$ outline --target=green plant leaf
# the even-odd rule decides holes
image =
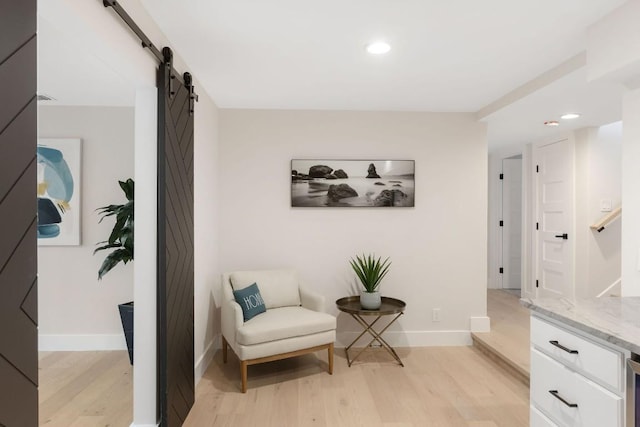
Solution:
[[[98,279],[102,279],[102,277],[120,262],[124,262],[125,264],[133,259],[133,257],[131,253],[125,249],[117,249],[106,257],[101,266],[98,273]]]
[[[94,254],[99,251],[113,249],[115,249],[106,256],[98,272],[98,278],[100,279],[120,262],[125,264],[134,259],[134,182],[131,178],[124,181],[118,181],[120,187],[125,194],[128,201],[124,204],[113,204],[96,209],[100,216],[99,222],[101,223],[105,218],[115,216],[115,223],[107,240],[98,242],[99,247],[94,250]]]
[[[127,199],[127,200],[132,201],[134,200],[134,181],[130,178],[126,180],[128,181],[122,182],[124,181],[119,181],[119,184],[121,188],[124,192]]]
[[[383,261],[382,262],[380,256],[376,259],[373,254],[365,255],[363,254],[361,258],[359,255],[349,261],[352,268],[365,289],[366,292],[375,292],[379,286],[383,278],[385,277],[389,270],[391,263],[388,258]]]
[[[99,251],[114,248],[118,248],[121,246],[118,242],[117,244],[110,244],[104,245],[95,249],[93,253],[94,255]],[[100,243],[104,243],[106,242],[102,242]]]

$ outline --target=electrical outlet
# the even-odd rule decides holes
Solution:
[[[438,308],[434,308],[432,312],[432,321],[435,322],[440,322],[440,309]]]

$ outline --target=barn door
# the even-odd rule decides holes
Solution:
[[[159,390],[161,426],[181,426],[194,403],[194,245],[193,226],[194,222],[193,207],[193,89],[190,75],[185,72],[183,85],[175,76],[171,63],[172,56],[170,48],[164,48],[165,63],[160,65],[158,73],[159,112],[158,153],[158,324]]]
[[[0,0],[0,91],[2,98],[0,105],[0,426],[38,426],[38,414],[37,298],[36,197],[36,143],[37,139],[36,82],[36,0],[15,1]]]

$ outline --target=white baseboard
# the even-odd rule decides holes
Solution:
[[[467,346],[472,344],[471,336],[469,331],[410,331],[408,332],[385,332],[383,335],[384,340],[394,347],[414,347],[437,346]],[[339,332],[337,334],[335,346],[339,348],[347,347],[361,332]],[[366,345],[372,338],[370,335],[366,334],[358,341],[361,346]]]
[[[158,424],[139,424],[133,423],[129,425],[131,426],[129,427],[157,427],[160,425]]]
[[[480,316],[478,317],[470,317],[470,332],[490,332],[490,318],[486,316]]]
[[[194,368],[195,380],[195,384],[197,384],[204,374],[212,361],[216,351],[220,348],[220,335],[217,335],[213,340],[209,342],[202,355],[198,359],[195,364]]]
[[[123,333],[118,334],[105,334],[83,335],[66,335],[44,334],[39,334],[38,339],[38,347],[39,351],[93,351],[116,350],[127,350],[126,343]]]

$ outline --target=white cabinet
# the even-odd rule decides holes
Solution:
[[[549,355],[572,369],[581,373],[615,392],[623,393],[624,358],[620,351],[600,345],[585,337],[569,331],[536,317],[531,317],[531,345]]]
[[[531,366],[530,383],[531,411],[530,422],[531,426],[590,427],[622,427],[624,423],[624,356],[621,350],[600,343],[588,336],[542,319],[536,316],[531,317]]]
[[[554,420],[560,425],[571,426],[599,427],[608,426],[620,426],[622,419],[622,398],[610,392],[589,380],[585,377],[537,350],[533,349],[531,355],[531,370],[537,372],[530,380],[531,394],[531,403]]]
[[[538,410],[537,410],[535,406],[531,405],[530,423],[530,427],[557,427],[557,425],[547,417]]]

